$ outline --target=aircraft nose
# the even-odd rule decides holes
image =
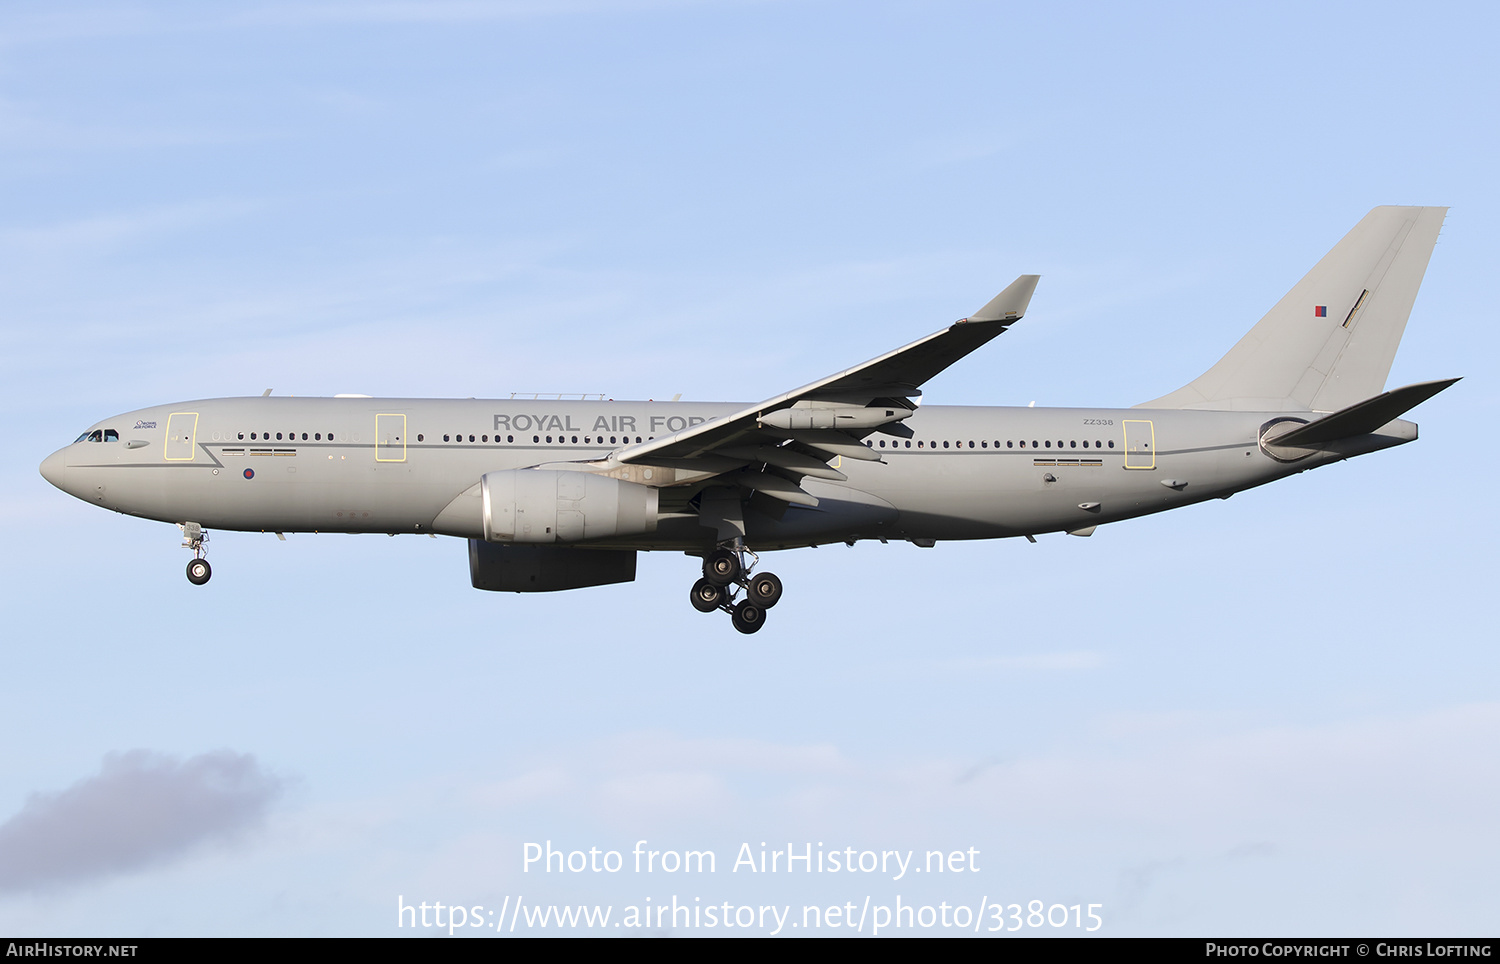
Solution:
[[[63,483],[64,472],[66,467],[65,458],[65,450],[60,449],[45,459],[40,466],[40,473],[47,481],[60,489],[67,491]]]

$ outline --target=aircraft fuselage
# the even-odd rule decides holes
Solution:
[[[668,435],[744,408],[734,403],[260,397],[204,400],[138,410],[99,422],[77,442],[53,454],[42,466],[44,476],[76,497],[125,514],[172,523],[192,521],[210,529],[289,532],[426,533],[482,539],[476,484],[489,471],[598,462],[622,445]],[[842,458],[831,463],[848,481],[804,477],[801,487],[818,500],[817,506],[751,501],[745,514],[746,544],[755,549],[788,548],[855,539],[947,540],[992,538],[1072,531],[1232,494],[1302,470],[1415,439],[1415,425],[1398,419],[1382,429],[1290,463],[1271,456],[1260,444],[1261,432],[1282,413],[1128,409],[924,406],[902,423],[911,437],[876,432],[864,439],[881,463]],[[615,477],[661,488],[661,520],[655,533],[587,542],[618,548],[703,550],[716,544],[715,531],[701,525],[688,499],[697,491],[693,474],[669,467],[621,466]]]

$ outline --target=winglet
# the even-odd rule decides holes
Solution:
[[[1040,275],[1022,275],[983,307],[965,320],[969,322],[994,322],[999,321],[1014,322],[1023,316],[1028,306],[1039,280]]]

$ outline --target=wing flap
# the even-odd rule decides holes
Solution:
[[[847,481],[847,475],[828,466],[825,460],[811,455],[807,455],[785,446],[760,445],[762,446],[729,447],[716,450],[716,454],[749,462],[765,463],[787,470],[815,477],[839,481]]]
[[[746,488],[790,503],[813,507],[819,505],[819,500],[789,480],[769,473],[747,470],[730,477],[731,480]]]

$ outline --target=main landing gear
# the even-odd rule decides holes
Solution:
[[[738,541],[733,545],[722,546],[705,556],[703,563],[703,577],[692,586],[690,600],[695,609],[705,613],[720,610],[729,611],[734,629],[745,634],[757,632],[764,624],[766,611],[779,601],[783,592],[781,580],[770,572],[750,575],[759,558]],[[746,596],[736,602],[736,597],[742,589]]]
[[[184,537],[182,547],[193,550],[194,557],[187,565],[186,572],[188,580],[195,585],[202,585],[208,582],[212,573],[211,567],[204,557],[205,551],[203,547],[208,540],[208,536],[199,523],[188,522],[177,524]]]

